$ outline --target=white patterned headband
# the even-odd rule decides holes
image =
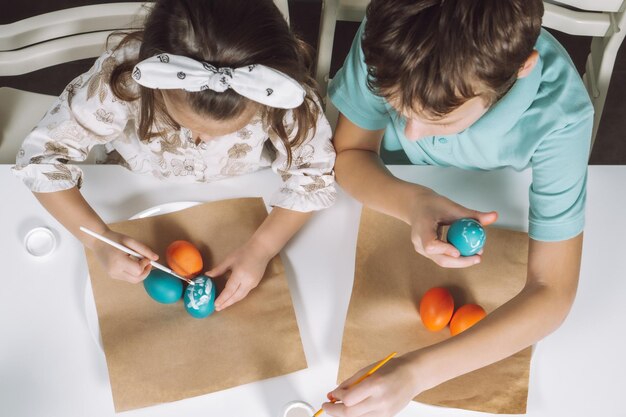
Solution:
[[[169,54],[160,54],[139,62],[134,68],[132,75],[133,79],[141,85],[153,89],[181,89],[194,92],[210,89],[217,92],[223,92],[229,88],[241,95],[251,100],[274,108],[291,109],[298,107],[303,101],[306,93],[303,87],[295,80],[283,73],[263,65],[251,65],[239,68],[218,68],[205,62],[200,62],[188,57]]]

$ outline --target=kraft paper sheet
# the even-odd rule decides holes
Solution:
[[[141,284],[135,285],[109,278],[93,255],[87,250],[87,258],[116,413],[117,412],[193,397],[300,370],[307,366],[283,265],[278,255],[272,259],[260,284],[245,299],[229,308],[203,319],[196,319],[187,314],[181,301],[168,305],[160,304],[150,298]],[[261,198],[248,198],[207,203],[173,213],[112,224],[111,229],[128,235],[146,244],[159,254],[161,263],[165,263],[165,249],[172,241],[181,239],[193,242],[200,250],[207,270],[248,239],[268,214]],[[216,279],[218,294],[224,285],[224,279]]]
[[[383,358],[393,351],[403,354],[441,341],[449,337],[449,328],[434,333],[427,330],[420,321],[418,305],[423,294],[432,287],[443,286],[451,290],[455,301],[455,308],[466,303],[478,303],[489,313],[512,298],[521,291],[526,280],[528,236],[524,233],[488,227],[484,259],[479,265],[463,269],[450,269],[438,267],[435,263],[416,253],[410,239],[410,227],[401,221],[365,208],[362,213],[357,246],[354,284],[344,331],[338,383],[345,380],[360,369]],[[428,404],[493,413],[522,414],[526,412],[531,347],[503,360],[446,382],[419,395],[413,400]]]

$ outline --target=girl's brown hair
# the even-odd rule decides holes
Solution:
[[[156,121],[161,121],[176,129],[180,128],[166,113],[159,91],[140,86],[137,95],[137,86],[131,78],[132,69],[140,61],[161,53],[182,55],[220,67],[236,68],[254,64],[261,64],[281,71],[305,86],[307,93],[304,103],[293,111],[295,136],[289,139],[293,132],[286,129],[284,120],[288,110],[264,107],[263,120],[280,138],[285,146],[289,165],[291,161],[291,150],[304,142],[314,131],[320,107],[315,103],[316,84],[311,75],[312,55],[308,46],[294,35],[281,13],[272,0],[158,0],[152,7],[142,31],[127,34],[116,48],[120,48],[133,41],[141,41],[138,59],[121,63],[111,72],[110,83],[113,93],[120,99],[126,101],[141,100],[139,135],[145,141],[154,135],[153,130]],[[209,90],[198,92],[185,92],[187,102],[194,111],[217,120],[227,120],[238,116],[245,110],[250,100],[229,89],[220,93]]]
[[[543,0],[372,0],[367,9],[367,19],[362,42],[363,51],[368,69],[368,86],[375,93],[387,99],[394,99],[402,111],[412,111],[437,118],[446,115],[469,99],[478,96],[483,97],[489,106],[505,94],[515,82],[519,70],[531,54],[539,34],[543,12]]]

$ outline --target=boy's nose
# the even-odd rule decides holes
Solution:
[[[412,140],[417,140],[423,137],[427,136],[431,136],[435,134],[433,127],[425,124],[420,121],[415,119],[409,118],[406,122],[404,133],[407,139]]]

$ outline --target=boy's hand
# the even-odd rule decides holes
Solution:
[[[461,218],[472,218],[477,220],[484,226],[494,223],[498,216],[497,212],[481,212],[468,209],[432,191],[428,190],[420,195],[414,202],[410,223],[412,228],[411,237],[416,251],[422,255],[432,260],[440,266],[450,268],[461,268],[471,266],[480,262],[482,251],[477,255],[466,257],[462,257],[457,249],[452,245],[442,240],[442,229],[444,225],[448,225]]]
[[[363,368],[327,395],[329,399],[336,399],[342,403],[324,403],[322,407],[327,414],[334,417],[389,417],[393,416],[403,409],[413,398],[421,392],[414,367],[402,356],[391,360],[377,371],[355,386],[348,388],[356,380],[377,364],[375,363]]]
[[[145,245],[125,235],[109,230],[102,234],[108,238],[125,246],[135,251],[144,256],[144,258],[139,260],[105,243],[98,240],[93,244],[92,249],[97,258],[104,267],[110,277],[132,283],[137,283],[143,281],[147,276],[151,269],[150,260],[158,260],[158,255]]]
[[[215,307],[217,311],[221,311],[246,297],[248,293],[258,285],[264,275],[267,265],[271,258],[261,246],[248,242],[243,246],[231,253],[219,264],[204,274],[213,277],[218,277],[224,274],[228,271],[231,271],[224,289],[215,301]]]

